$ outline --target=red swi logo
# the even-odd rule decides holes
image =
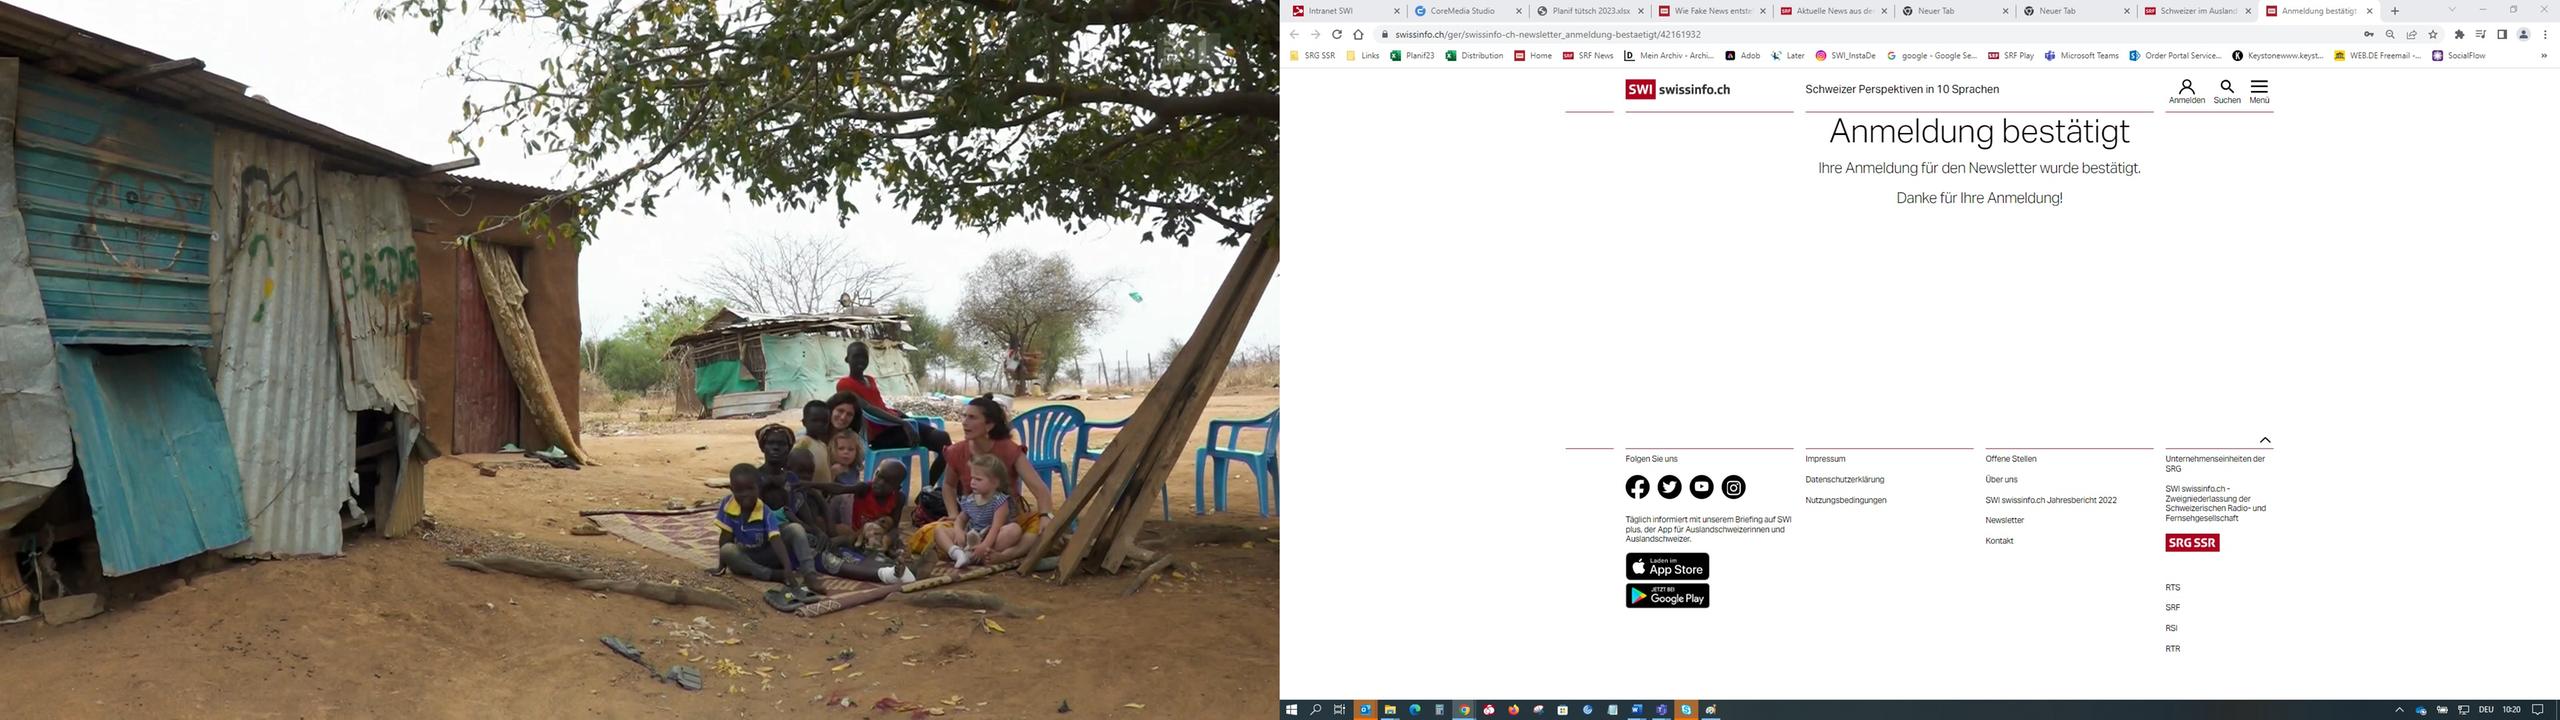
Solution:
[[[2266,17],[2277,17],[2279,13],[2278,5],[2268,5],[2264,7],[2264,13]]]
[[[2157,10],[2156,6],[2145,6],[2143,14],[2146,16],[2157,16]]]
[[[1655,80],[1649,79],[1630,79],[1625,81],[1624,87],[1625,99],[1630,100],[1651,100],[1656,99],[1658,86]]]
[[[1291,5],[1292,17],[1305,17],[1305,6],[1301,5]]]
[[[1522,62],[1526,60],[1525,50],[1515,50],[1513,53],[1513,58],[1515,62]]]
[[[1785,16],[1792,16],[1792,6],[1783,6],[1779,9],[1781,10],[1780,15]]]
[[[1657,17],[1672,17],[1671,6],[1667,5],[1657,5]]]

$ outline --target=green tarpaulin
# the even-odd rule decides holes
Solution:
[[[812,400],[823,401],[834,395],[837,380],[850,372],[844,358],[849,338],[816,334],[795,334],[791,335],[766,335],[761,340],[765,366],[764,390],[791,392],[785,408],[797,408]]]
[[[730,393],[760,390],[755,380],[745,376],[740,362],[731,359],[709,363],[696,368],[696,393],[705,407],[710,407],[715,397]]]

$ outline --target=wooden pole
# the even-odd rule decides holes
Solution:
[[[958,573],[919,580],[899,586],[899,592],[911,593],[984,577],[1025,565],[1023,560],[1015,560],[971,569]]]
[[[1188,442],[1189,432],[1203,412],[1218,377],[1278,264],[1276,203],[1265,212],[1191,338],[1167,365],[1168,380],[1159,380],[1096,465],[1096,481],[1081,484],[1066,506],[1073,523],[1060,522],[1045,528],[1025,561],[1036,561],[1056,545],[1065,527],[1074,524],[1083,529],[1067,539],[1060,557],[1058,583],[1071,579],[1094,548],[1103,547],[1108,555],[1125,555],[1126,541],[1098,544],[1099,539],[1133,537],[1144,521],[1145,492],[1169,472]]]
[[[1222,314],[1221,321],[1207,336],[1196,332],[1182,353],[1186,366],[1181,391],[1188,399],[1180,407],[1180,418],[1168,440],[1176,451],[1143,455],[1135,490],[1127,494],[1129,508],[1113,532],[1102,565],[1116,568],[1143,527],[1145,502],[1178,463],[1192,427],[1197,427],[1209,397],[1213,395],[1238,346],[1252,313],[1271,281],[1278,263],[1277,242],[1272,242],[1260,266],[1233,300],[1236,311]]]

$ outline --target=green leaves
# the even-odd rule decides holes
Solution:
[[[724,14],[707,0],[632,0],[595,9],[578,0],[541,0],[535,13],[509,0],[485,5],[474,40],[524,28],[561,47],[531,78],[478,76],[483,63],[458,62],[454,71],[498,100],[465,104],[463,134],[485,135],[491,126],[525,139],[530,151],[566,156],[579,176],[573,188],[590,207],[648,207],[683,184],[737,184],[751,202],[807,208],[832,197],[840,218],[854,211],[845,190],[865,187],[926,224],[950,222],[987,231],[1017,220],[1050,219],[1070,227],[1139,217],[1185,245],[1202,228],[1231,243],[1277,191],[1277,14],[1270,5],[1181,0],[1155,4],[1017,4],[998,0],[861,0],[746,3]],[[470,6],[445,0],[399,0],[382,11],[390,17],[424,20],[433,31]]]

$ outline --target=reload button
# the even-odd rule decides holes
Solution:
[[[1664,581],[1709,579],[1709,555],[1705,553],[1678,553],[1636,552],[1627,554],[1626,579]]]

